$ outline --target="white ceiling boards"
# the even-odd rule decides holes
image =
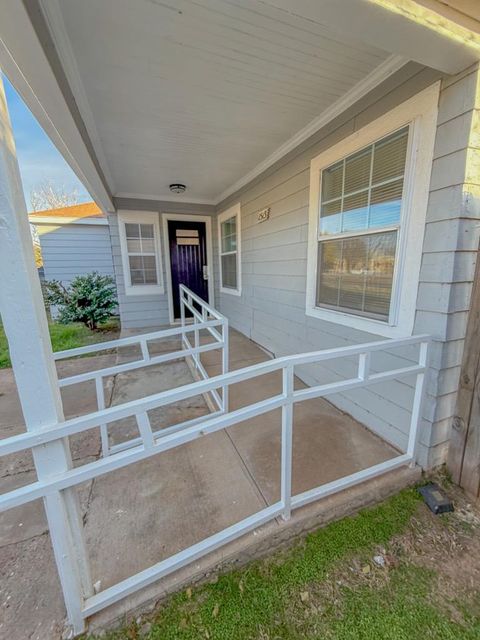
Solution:
[[[113,209],[112,196],[150,200],[165,200],[210,205],[217,203],[279,159],[411,59],[449,73],[478,59],[466,45],[384,8],[379,0],[27,0],[6,0],[0,4],[0,65],[39,121],[105,211]],[[184,195],[172,196],[168,185],[183,182],[187,188]]]
[[[358,41],[343,42],[321,25],[270,7],[260,2],[227,2],[223,0],[186,1],[128,0],[55,0],[44,2],[50,29],[70,84],[90,133],[111,180],[113,193],[155,198],[171,197],[167,185],[180,181],[187,185],[186,199],[211,201],[341,97],[385,60],[390,54]]]

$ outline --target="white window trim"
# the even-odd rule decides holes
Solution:
[[[413,331],[427,207],[437,119],[439,88],[439,81],[314,158],[310,165],[310,184],[306,303],[306,315],[387,337],[398,337],[411,335]],[[392,289],[389,322],[316,306],[316,296],[320,190],[321,171],[342,158],[356,152],[406,125],[410,125],[409,139],[405,172],[405,183]]]
[[[242,284],[241,269],[241,207],[239,202],[228,209],[222,212],[218,216],[218,242],[219,260],[220,292],[241,297]],[[223,287],[222,259],[222,245],[221,224],[232,217],[236,217],[236,229],[237,241],[236,258],[237,280],[237,288]]]
[[[119,233],[125,292],[126,296],[157,295],[164,293],[161,244],[160,239],[159,212],[137,211],[118,211],[118,219]],[[157,284],[135,285],[131,285],[130,270],[128,256],[125,228],[125,223],[153,224],[154,232],[154,243],[156,260],[157,280]]]

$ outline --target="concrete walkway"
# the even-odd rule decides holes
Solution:
[[[101,477],[79,488],[94,582],[99,581],[103,589],[279,500],[280,460],[280,413],[279,409]],[[60,638],[65,614],[42,507],[39,501],[0,515],[0,612],[0,636],[11,640]],[[397,453],[357,422],[319,398],[296,406],[294,416],[293,492],[297,493],[392,457]],[[388,476],[297,511],[289,523],[275,521],[95,616],[91,626],[100,628],[149,600],[154,601],[183,584],[198,579],[228,559],[245,560],[302,530],[375,501],[417,477],[417,473],[400,469]],[[192,375],[185,361],[177,362],[124,373],[106,382],[111,405],[191,382]],[[230,406],[232,410],[281,392],[281,376],[275,372],[231,387]],[[0,371],[2,438],[24,429],[11,371]],[[204,397],[200,396],[150,413],[154,429],[209,413]],[[269,358],[260,348],[240,334],[232,331],[230,342],[230,370],[237,369]],[[29,455],[1,461],[2,492],[30,481],[35,475]],[[95,410],[94,386],[86,383],[63,395],[67,417]],[[84,464],[100,454],[98,432],[78,435],[72,446],[75,464]],[[60,375],[107,366],[115,356],[60,363]],[[112,444],[138,435],[133,421],[124,421],[110,428]],[[202,360],[210,376],[220,373],[218,352],[203,353]],[[123,360],[132,354],[121,354]]]

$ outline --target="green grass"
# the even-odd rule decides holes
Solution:
[[[419,507],[419,498],[416,490],[406,490],[382,504],[318,530],[292,549],[219,577],[217,581],[173,595],[158,611],[145,635],[135,623],[101,637],[110,640],[129,640],[146,637],[150,640],[192,640],[202,638],[221,640],[298,640],[305,638],[344,640],[465,639],[480,638],[480,618],[465,613],[463,620],[452,621],[448,611],[429,597],[437,578],[434,571],[404,562],[388,570],[376,568],[370,563],[368,577],[358,570],[354,580],[351,566],[352,558],[368,563],[376,549],[388,545],[392,538],[406,530],[412,517]],[[338,580],[338,576],[347,575],[347,580]]]
[[[74,323],[65,325],[57,323],[49,323],[49,329],[53,351],[59,351],[79,347],[115,337],[109,333],[118,330],[118,323],[114,320],[102,325],[101,331],[93,332],[84,325],[79,323]],[[12,367],[9,355],[8,344],[3,328],[0,323],[0,368]]]

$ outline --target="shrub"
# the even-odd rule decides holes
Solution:
[[[74,322],[80,322],[86,325],[90,330],[96,330],[99,324],[106,321],[112,314],[116,308],[117,304],[115,285],[113,278],[109,276],[103,276],[96,272],[87,275],[75,277],[69,286],[65,286],[59,281],[53,280],[45,282],[44,287],[45,300],[48,305],[56,305],[58,309],[58,321],[63,324]]]

